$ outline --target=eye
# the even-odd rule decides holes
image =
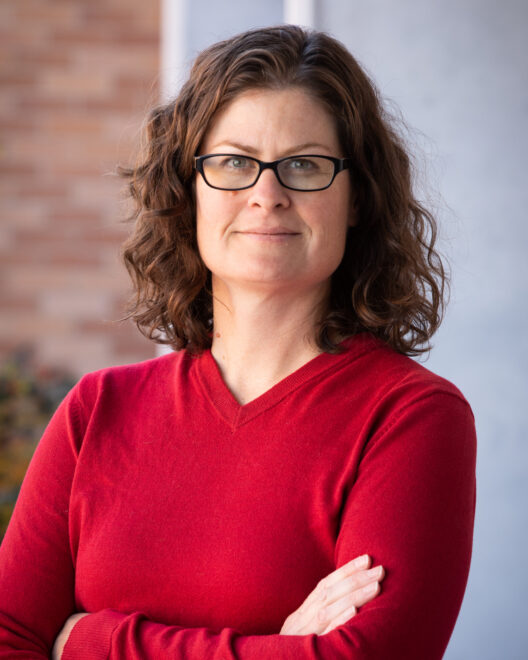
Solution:
[[[252,162],[246,158],[239,156],[227,156],[220,163],[221,167],[228,169],[241,169],[248,168],[252,166]]]
[[[288,163],[288,167],[293,170],[300,171],[308,171],[318,169],[318,164],[314,160],[306,158],[292,158]]]

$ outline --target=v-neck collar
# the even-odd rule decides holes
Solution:
[[[343,365],[378,346],[378,342],[368,333],[364,332],[344,340],[340,345],[344,349],[340,354],[321,353],[281,380],[256,398],[243,405],[237,401],[223,379],[219,368],[210,350],[205,351],[196,359],[195,364],[198,380],[207,398],[216,411],[233,430],[249,421],[261,413],[277,404],[285,397],[302,385],[326,371],[332,369],[339,368]]]

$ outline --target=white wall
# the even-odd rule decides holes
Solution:
[[[457,383],[471,403],[476,417],[479,445],[477,472],[478,492],[474,554],[468,589],[459,620],[445,658],[449,660],[518,660],[528,657],[527,597],[528,593],[527,543],[528,537],[528,444],[525,440],[525,410],[528,406],[528,337],[526,332],[528,291],[528,187],[527,183],[528,161],[528,4],[523,0],[446,0],[442,2],[409,0],[324,1],[320,6],[321,27],[343,41],[373,75],[384,95],[397,102],[409,124],[428,136],[417,140],[432,158],[433,182],[446,201],[442,219],[453,276],[453,297],[448,314],[426,366]]]
[[[188,53],[192,56],[210,44],[248,29],[268,25],[278,24],[282,22],[283,12],[283,5],[282,0],[267,0],[263,2],[249,2],[245,0],[229,0],[224,2],[217,0],[194,0],[189,2],[188,39]]]

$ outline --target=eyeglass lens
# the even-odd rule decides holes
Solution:
[[[326,187],[330,184],[334,176],[334,163],[326,158],[314,156],[307,157],[292,157],[280,161],[277,166],[280,181],[283,185],[300,190],[312,190]],[[259,162],[251,158],[234,155],[219,155],[206,158],[203,162],[204,175],[209,184],[216,187],[228,189],[235,189],[250,186],[256,182],[259,172]]]

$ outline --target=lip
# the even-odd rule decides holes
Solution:
[[[236,233],[247,234],[251,235],[274,236],[297,235],[301,232],[297,232],[285,227],[277,226],[272,227],[259,227],[249,228],[237,231]]]
[[[300,232],[295,232],[287,228],[275,227],[268,228],[254,228],[237,231],[236,233],[240,235],[249,241],[268,244],[290,244],[293,239],[301,236]]]

